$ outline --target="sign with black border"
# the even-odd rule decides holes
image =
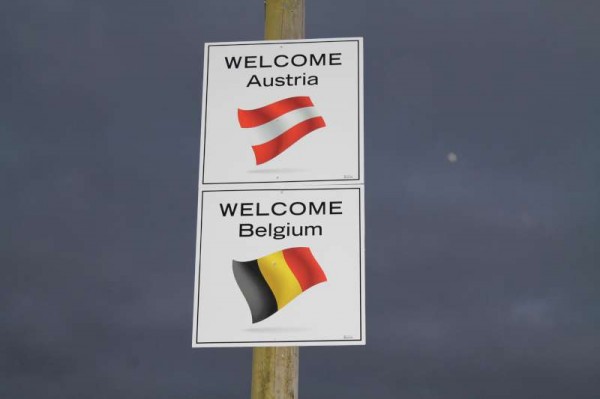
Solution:
[[[275,188],[267,186],[249,188],[205,189],[200,193],[197,238],[193,341],[193,347],[360,345],[365,343],[364,252],[364,196],[362,185],[350,186],[303,188]]]
[[[200,182],[203,186],[270,183],[292,183],[317,184],[338,183],[363,184],[363,53],[362,38],[268,41],[226,43],[209,43],[205,44],[201,148]]]

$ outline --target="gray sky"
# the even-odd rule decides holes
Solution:
[[[368,398],[455,399],[474,398],[600,398],[600,97],[600,3],[582,0],[432,1],[307,1],[307,38],[365,36],[367,236],[367,347],[301,349],[300,395],[304,398]],[[263,1],[20,0],[0,3],[0,206],[0,398],[249,398],[251,349],[191,349],[195,232],[203,46],[205,41],[256,40],[262,37]]]

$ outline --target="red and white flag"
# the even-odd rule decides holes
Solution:
[[[257,165],[267,162],[279,155],[303,137],[315,130],[326,126],[324,119],[321,117],[308,96],[298,96],[280,100],[260,108],[250,110],[238,109],[238,120],[241,128],[254,128],[258,134],[260,144],[252,146],[255,156]]]

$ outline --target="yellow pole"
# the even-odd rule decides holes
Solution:
[[[299,347],[255,347],[253,353],[251,399],[298,399],[299,360]],[[304,38],[304,32],[305,0],[265,0],[265,31],[264,36],[265,40],[296,39]]]
[[[253,349],[252,380],[252,384],[251,399],[297,399],[298,395],[299,347],[258,347]]]
[[[300,39],[304,38],[305,32],[304,28],[305,4],[305,0],[265,0],[265,40],[294,39]]]

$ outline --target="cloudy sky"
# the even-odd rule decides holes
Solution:
[[[367,242],[367,345],[361,348],[301,348],[300,395],[304,398],[517,399],[600,398],[600,156],[600,3],[592,1],[487,0],[307,1],[307,38],[365,36],[365,127]],[[19,0],[0,3],[0,378],[0,398],[249,398],[251,349],[191,349],[194,261],[203,42],[262,39],[263,1],[69,0]]]

